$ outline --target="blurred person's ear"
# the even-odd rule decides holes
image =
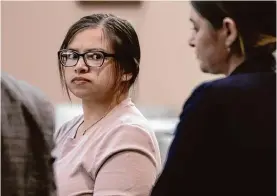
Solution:
[[[226,37],[225,42],[226,47],[228,48],[232,46],[232,45],[236,40],[238,36],[238,30],[236,25],[234,21],[234,20],[228,17],[227,17],[225,18],[224,18],[223,22],[222,29]]]

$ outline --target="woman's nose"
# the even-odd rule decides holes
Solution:
[[[89,68],[84,61],[84,60],[81,56],[80,59],[79,59],[77,64],[75,65],[75,69],[74,69],[76,73],[84,73],[88,72]]]
[[[189,37],[188,43],[190,47],[195,47],[194,40],[192,37],[190,39]]]

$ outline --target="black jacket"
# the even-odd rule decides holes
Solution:
[[[266,57],[246,61],[242,64],[229,76],[225,78],[202,84],[194,91],[189,99],[185,103],[176,132],[176,134],[169,151],[168,158],[163,171],[152,191],[152,196],[174,196],[203,195],[200,193],[213,193],[210,195],[240,195],[249,196],[255,193],[262,196],[275,195],[276,159],[276,72],[271,68],[273,62],[271,58]]]

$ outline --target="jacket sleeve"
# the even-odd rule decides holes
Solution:
[[[207,179],[202,178],[203,171],[208,168],[207,160],[210,154],[206,148],[206,145],[210,137],[217,133],[216,132],[217,126],[215,121],[219,113],[220,108],[215,104],[215,99],[212,95],[212,89],[210,83],[204,83],[194,90],[194,91],[185,104],[182,112],[180,116],[180,120],[175,133],[175,137],[170,147],[166,163],[164,169],[156,183],[152,191],[152,196],[160,196],[169,195],[167,196],[182,195],[191,192],[198,191],[203,181],[203,185]]]

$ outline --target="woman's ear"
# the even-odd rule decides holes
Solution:
[[[228,17],[227,17],[223,19],[223,28],[226,33],[225,46],[228,48],[230,48],[234,42],[235,42],[238,37],[238,30],[236,25],[233,19],[232,19]]]
[[[122,83],[123,82],[126,82],[132,79],[132,74],[130,73],[126,74],[128,73],[124,74],[123,74],[121,78]]]

